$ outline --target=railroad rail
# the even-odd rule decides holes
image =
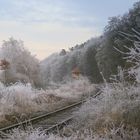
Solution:
[[[87,101],[86,99],[81,101],[80,101],[76,103],[74,103],[70,105],[57,110],[53,111],[49,113],[44,114],[37,117],[32,118],[21,122],[19,123],[14,124],[0,129],[0,133],[3,134],[7,133],[8,132],[12,129],[19,127],[23,128],[25,129],[28,124],[32,124],[33,128],[39,127],[43,129],[44,132],[47,133],[54,130],[59,127],[59,128],[64,126],[66,124],[73,119],[73,116],[71,115],[67,115],[67,113],[68,114],[74,110],[83,103]],[[53,122],[53,118],[58,117],[59,119],[59,114],[61,119],[62,116],[62,121],[58,119],[58,122],[54,124],[49,124],[47,123],[49,119]],[[94,95],[93,94],[92,98],[96,98],[97,96],[101,94],[101,92],[99,91]],[[45,128],[42,128],[42,123],[43,125],[44,123]],[[64,115],[65,119],[63,119],[62,115],[63,117]],[[69,116],[67,117],[65,117],[65,115],[66,113],[66,116]],[[44,121],[47,120],[47,122]],[[40,124],[41,126],[39,126]]]

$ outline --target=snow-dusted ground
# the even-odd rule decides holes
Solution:
[[[118,82],[120,83],[105,84],[105,86],[101,88],[102,92],[100,96],[98,96],[95,100],[94,98],[90,98],[87,102],[83,104],[79,110],[79,111],[72,113],[75,115],[75,119],[72,124],[71,124],[56,134],[52,134],[48,135],[42,132],[41,136],[39,130],[33,130],[32,128],[29,130],[24,131],[17,129],[14,130],[13,134],[8,134],[9,140],[39,140],[37,139],[44,140],[80,140],[125,140],[139,140],[140,138],[139,130],[140,128],[140,117],[139,119],[140,111],[140,87],[133,86],[131,85],[127,85],[127,83],[123,82]]]
[[[14,130],[12,136],[11,134],[7,134],[7,137],[9,137],[2,140],[139,140],[140,138],[140,136],[137,130],[133,129],[131,132],[124,129],[124,128],[121,127],[117,129],[112,129],[108,132],[102,136],[92,132],[93,131],[88,130],[84,130],[83,132],[78,131],[74,132],[73,133],[70,137],[63,136],[58,134],[54,135],[54,134],[47,135],[44,133],[42,131],[41,135],[39,130],[33,130],[23,131],[16,129]],[[119,136],[118,137],[118,132],[121,135]]]
[[[78,80],[74,80],[65,84],[61,86],[57,89],[39,90],[34,89],[28,84],[23,84],[19,83],[6,87],[2,84],[0,84],[0,126],[5,126],[5,125],[13,123],[18,120],[20,121],[28,117],[32,117],[33,114],[52,111],[56,109],[77,101],[81,99],[90,93],[95,90],[95,85],[90,84],[90,83],[87,79],[83,78],[82,78]]]

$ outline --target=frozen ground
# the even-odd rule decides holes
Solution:
[[[37,113],[47,112],[52,111],[56,109],[77,101],[87,96],[92,92],[94,93],[95,87],[95,85],[90,84],[90,83],[87,79],[83,78],[80,78],[82,79],[72,81],[65,84],[61,86],[57,89],[39,90],[33,88],[28,84],[23,84],[19,83],[6,87],[2,84],[0,84],[0,125],[1,127],[15,122],[20,121],[30,116],[31,117]]]

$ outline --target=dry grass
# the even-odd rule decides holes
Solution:
[[[50,89],[45,91],[43,90],[39,90],[33,89],[28,83],[27,85],[19,83],[6,87],[2,84],[0,86],[0,127],[6,126],[6,125],[32,117],[43,113],[44,112],[49,112],[65,106],[75,102],[83,98],[83,95],[88,95],[92,89],[93,92],[95,90],[95,86],[91,85],[88,81],[87,79],[79,79],[81,80],[77,80],[69,82],[64,85],[63,85],[57,89]]]

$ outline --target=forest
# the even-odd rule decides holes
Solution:
[[[2,128],[13,123],[16,119],[21,120],[34,116],[39,111],[43,112],[47,110],[48,112],[86,98],[88,100],[76,111],[72,113],[75,117],[74,121],[63,129],[63,135],[57,134],[45,134],[45,132],[40,135],[40,129],[29,129],[25,130],[15,129],[10,133],[6,134],[8,138],[4,139],[11,140],[68,140],[140,140],[140,56],[140,2],[136,2],[130,10],[121,16],[111,17],[105,27],[102,35],[95,38],[91,38],[83,43],[75,45],[67,50],[63,49],[59,52],[53,54],[41,61],[31,54],[26,48],[22,40],[17,40],[12,37],[4,41],[0,49],[0,110],[0,128]],[[101,94],[96,98],[88,97],[93,94],[97,87],[100,88]],[[78,70],[77,74],[74,70]]]

